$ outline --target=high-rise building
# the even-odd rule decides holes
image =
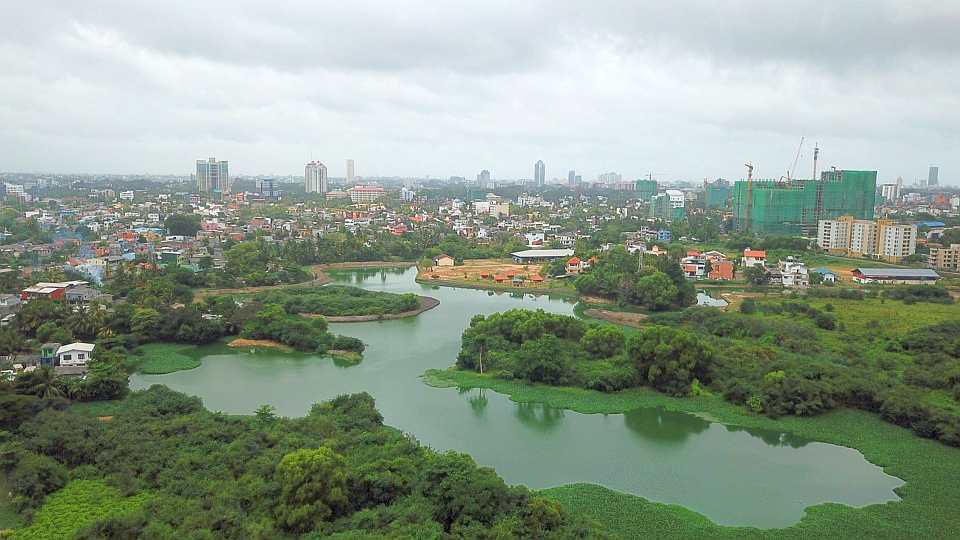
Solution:
[[[202,193],[220,193],[225,194],[230,192],[230,184],[227,161],[218,161],[212,157],[207,160],[196,160],[196,178],[198,191]]]
[[[929,169],[928,176],[927,187],[930,187],[938,185],[938,166],[931,166]]]
[[[318,161],[312,161],[305,166],[305,177],[304,184],[306,193],[329,193],[329,187],[327,177],[327,169],[325,165]]]
[[[349,159],[346,161],[347,175],[347,181],[349,185],[355,184],[355,169],[354,160]]]
[[[259,193],[266,198],[279,199],[281,195],[281,190],[279,189],[279,185],[275,178],[269,177],[263,177],[257,180],[257,188]]]
[[[817,231],[818,221],[824,219],[830,220],[849,215],[857,219],[873,220],[876,200],[876,171],[834,170],[823,172],[819,180],[794,180],[786,182],[772,180],[736,181],[734,188],[734,223],[738,231],[756,234],[789,235],[812,235]]]
[[[570,170],[568,173],[568,184],[574,184],[576,180],[576,175],[574,170]]]
[[[658,183],[654,180],[647,180],[637,179],[635,188],[638,199],[642,201],[650,201],[653,196],[657,195],[658,191]]]
[[[883,184],[881,188],[881,195],[887,203],[893,202],[899,199],[900,195],[900,184]]]
[[[608,185],[621,182],[622,180],[622,175],[614,172],[611,172],[598,175],[598,183]]]
[[[482,170],[479,174],[477,178],[478,179],[479,187],[484,188],[489,187],[491,176],[489,170]]]
[[[535,165],[534,184],[539,187],[545,186],[545,166],[543,160],[539,160]]]

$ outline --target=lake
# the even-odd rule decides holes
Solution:
[[[407,432],[439,452],[451,449],[469,454],[481,465],[493,467],[507,482],[537,489],[579,482],[593,483],[660,502],[685,506],[720,524],[772,528],[792,525],[804,516],[804,507],[830,501],[857,507],[899,499],[893,490],[904,482],[865,460],[857,450],[803,439],[787,433],[726,426],[689,414],[658,409],[640,409],[621,414],[582,414],[537,403],[520,404],[489,390],[428,387],[420,377],[427,369],[453,366],[460,347],[460,335],[473,316],[519,308],[573,315],[574,298],[537,296],[517,291],[499,292],[416,284],[416,269],[372,269],[328,272],[336,283],[395,293],[413,292],[440,299],[441,305],[416,317],[373,322],[330,324],[331,332],[358,337],[368,345],[361,363],[354,365],[306,354],[230,348],[220,344],[196,348],[204,363],[200,368],[166,375],[130,377],[134,390],[159,383],[202,398],[208,409],[247,415],[263,404],[272,404],[282,416],[302,416],[312,405],[344,393],[370,392],[387,424]]]

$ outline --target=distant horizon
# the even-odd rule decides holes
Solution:
[[[661,181],[740,180],[746,176],[745,162],[753,165],[755,178],[812,177],[814,147],[819,149],[818,169],[878,170],[878,184],[924,179],[931,164],[939,166],[941,185],[960,185],[960,19],[960,3],[919,4],[902,0],[838,2],[771,3],[758,0],[680,4],[645,1],[438,4],[418,1],[382,5],[325,3],[287,5],[246,2],[144,4],[53,0],[44,3],[8,2],[0,7],[8,31],[0,35],[0,170],[70,174],[189,175],[196,160],[212,156],[230,162],[236,175],[298,176],[309,160],[320,159],[333,177],[347,177],[346,160],[354,160],[356,174],[363,177],[474,178],[484,168],[496,179],[533,178],[536,161],[545,162],[545,177],[562,179],[573,168],[588,182],[611,170],[637,180],[651,173]]]

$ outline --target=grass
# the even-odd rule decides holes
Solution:
[[[37,511],[36,518],[30,526],[17,531],[13,536],[14,540],[39,539],[47,540],[58,539],[69,539],[85,527],[105,518],[127,516],[137,513],[147,501],[153,499],[155,495],[145,492],[132,497],[124,497],[119,489],[96,480],[74,480],[61,490],[49,496],[46,503]]]
[[[827,304],[832,304],[837,321],[843,323],[848,331],[874,331],[880,328],[888,332],[901,334],[914,329],[934,325],[947,320],[960,318],[960,303],[946,305],[920,302],[910,305],[898,300],[881,299],[847,300],[836,298],[806,298],[812,306],[822,309]]]
[[[694,398],[675,398],[647,389],[635,389],[613,394],[578,389],[528,385],[518,381],[504,381],[470,372],[430,370],[424,376],[425,383],[436,386],[483,387],[508,395],[515,402],[538,402],[583,413],[620,413],[637,408],[662,406],[666,409],[687,412],[726,424],[790,432],[806,438],[857,449],[871,462],[884,468],[885,472],[903,479],[907,483],[895,491],[903,500],[856,509],[836,504],[822,504],[806,508],[807,515],[794,527],[766,530],[743,527],[725,527],[714,524],[701,515],[683,508],[654,502],[589,484],[576,484],[549,489],[544,492],[602,522],[610,532],[621,538],[960,538],[960,514],[955,510],[960,497],[960,450],[913,435],[910,431],[885,422],[875,415],[856,410],[837,410],[815,417],[784,417],[778,420],[756,415],[718,399]]]
[[[136,368],[139,373],[153,375],[166,374],[178,371],[197,368],[201,365],[201,361],[183,352],[196,347],[195,346],[166,343],[150,343],[141,347],[143,359]]]

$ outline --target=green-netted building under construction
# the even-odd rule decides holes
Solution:
[[[864,171],[839,170],[823,172],[819,180],[794,180],[790,181],[754,180],[751,189],[745,179],[734,183],[734,218],[736,230],[761,235],[802,235],[811,236],[816,234],[819,219],[834,219],[847,215],[860,219],[872,220],[874,215],[877,171]]]

